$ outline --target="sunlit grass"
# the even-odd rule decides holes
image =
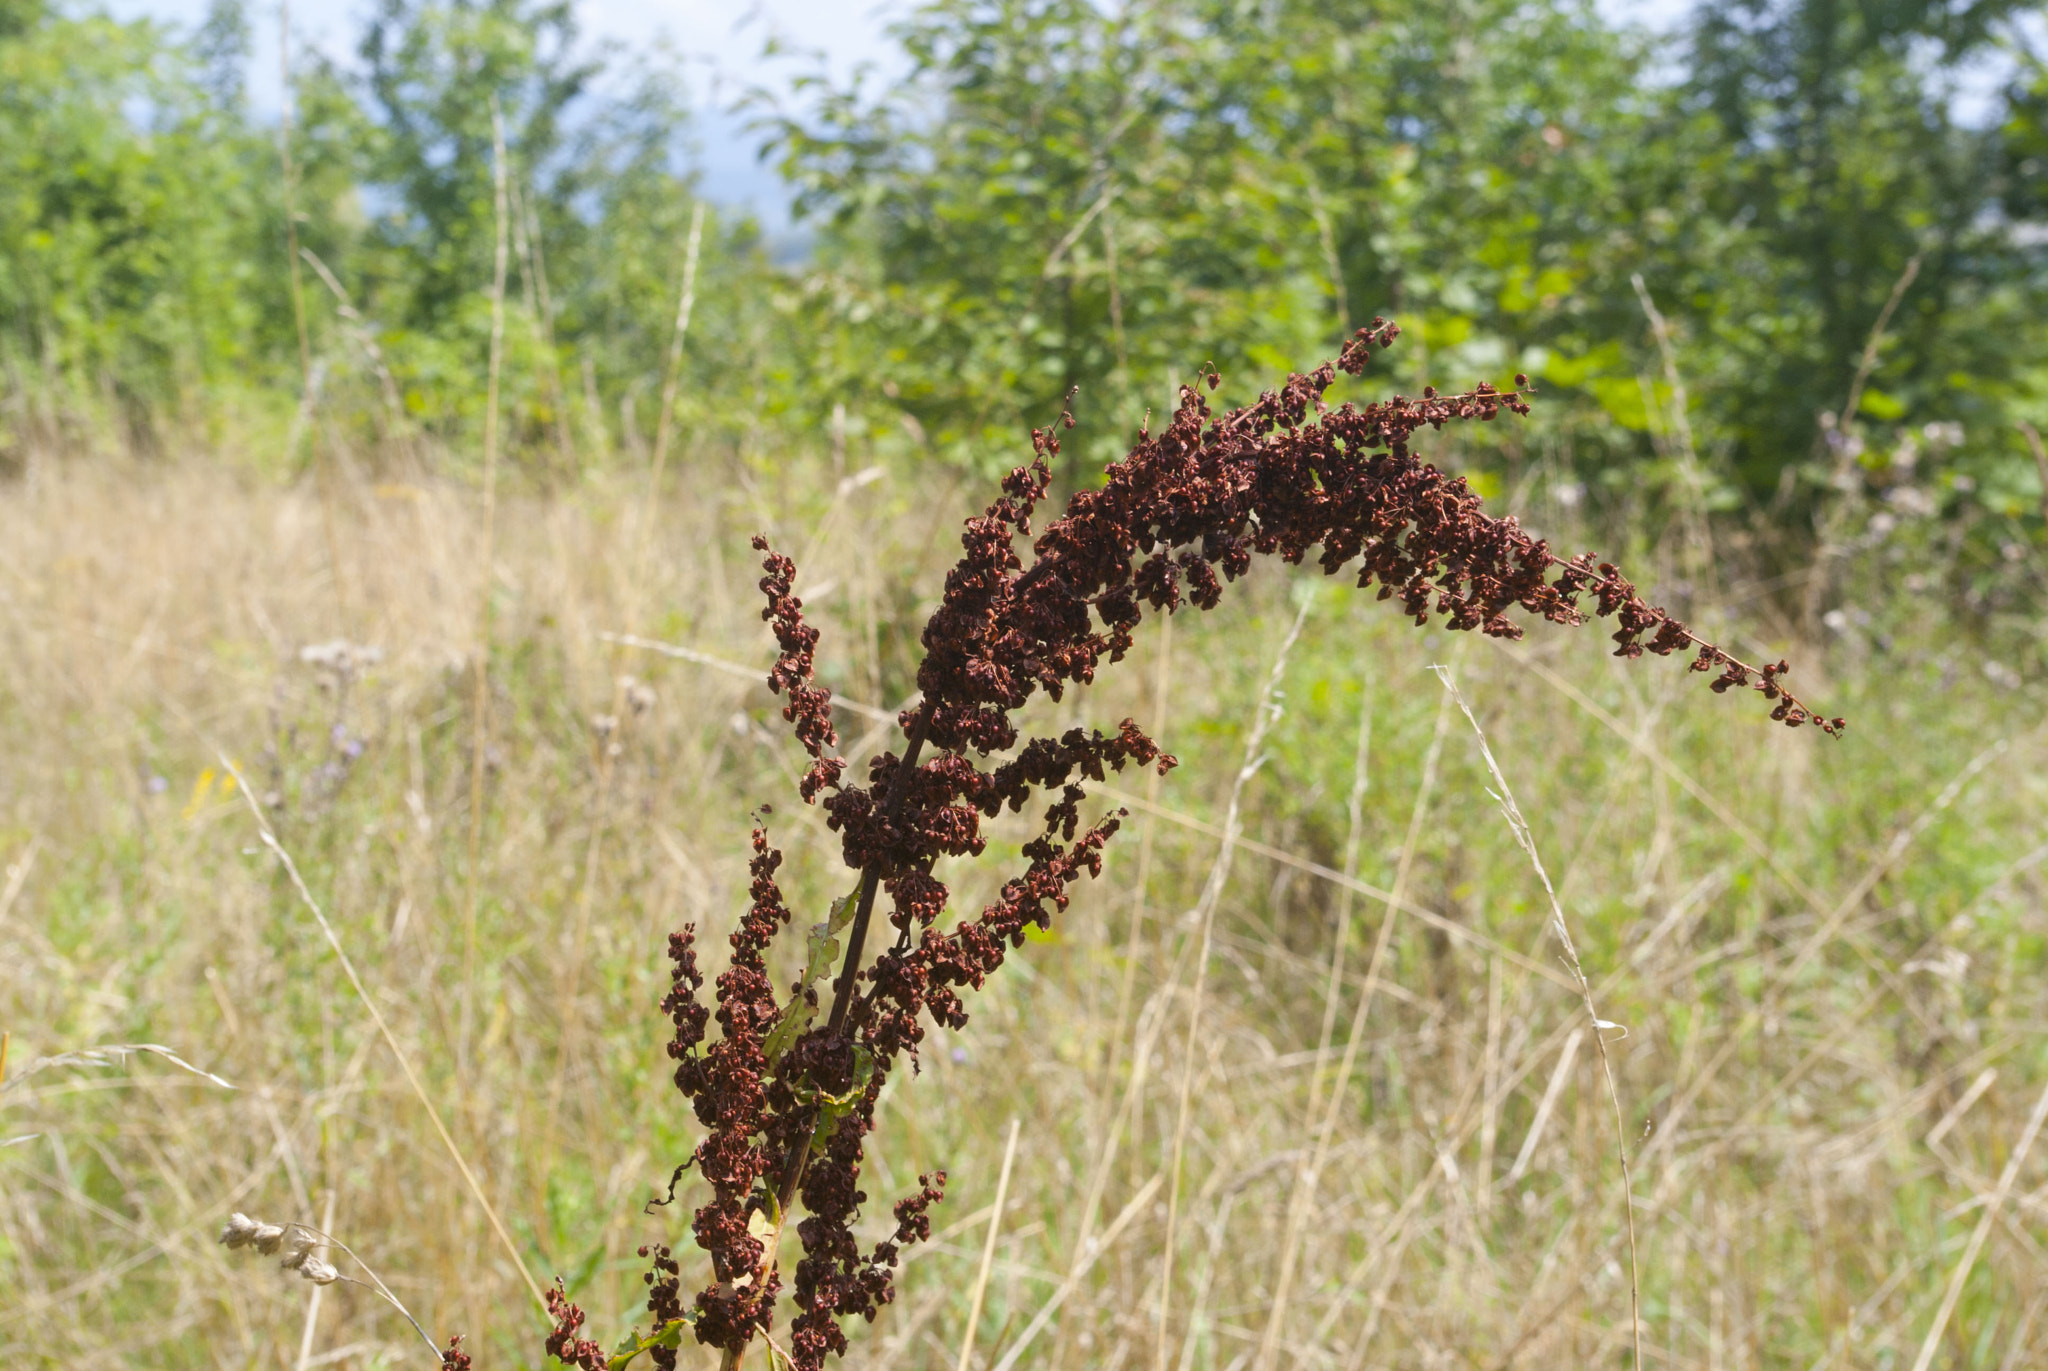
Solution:
[[[1044,712],[1080,722],[1153,717],[1184,765],[1151,793],[1136,787],[1104,876],[976,1002],[970,1032],[932,1035],[920,1076],[891,1083],[873,1142],[869,1222],[936,1165],[954,1180],[891,1311],[855,1336],[855,1365],[951,1368],[962,1344],[1010,1120],[1024,1124],[975,1338],[975,1365],[1213,1368],[1292,1366],[1626,1365],[1630,1284],[1612,1130],[1582,1007],[1546,933],[1546,898],[1497,810],[1469,729],[1439,730],[1442,662],[1476,709],[1556,884],[1602,1013],[1629,1032],[1610,1044],[1634,1170],[1647,1362],[1700,1368],[1912,1365],[2043,1085],[2042,755],[2034,696],[1941,666],[1961,645],[1930,627],[1883,657],[1829,664],[1756,622],[1734,628],[1794,657],[1810,698],[1853,721],[1842,743],[1777,728],[1669,662],[1613,664],[1594,635],[1537,630],[1518,648],[1409,629],[1341,584],[1266,570],[1214,616],[1179,619],[1163,675],[1155,634],[1126,670]],[[9,1365],[299,1366],[308,1287],[213,1243],[230,1210],[319,1224],[361,1252],[432,1334],[465,1332],[482,1368],[539,1364],[542,1326],[527,1287],[221,765],[247,778],[531,1270],[563,1277],[608,1346],[637,1315],[641,1243],[685,1241],[686,1209],[642,1211],[698,1137],[661,1057],[665,934],[692,919],[713,948],[744,904],[747,814],[767,801],[800,912],[840,892],[836,841],[792,793],[799,755],[765,690],[738,674],[603,641],[630,632],[752,668],[770,658],[744,535],[762,527],[796,554],[826,677],[852,699],[892,708],[908,690],[919,626],[970,498],[907,470],[843,488],[801,456],[750,469],[702,456],[673,466],[652,557],[635,555],[635,480],[500,502],[474,975],[464,977],[480,516],[471,492],[430,482],[341,481],[332,568],[316,496],[196,465],[44,467],[0,504],[0,946],[0,1027],[11,1031],[10,1067],[94,1044],[157,1042],[237,1086],[232,1092],[155,1060],[44,1069],[4,1096],[0,1158],[0,1299]],[[2038,1356],[2043,1165],[2023,1159],[1962,1282],[1934,1364],[2008,1369]],[[1185,1059],[1197,907],[1259,689],[1309,584],[1317,594],[1278,687],[1284,709],[1243,797],[1244,839],[1218,907],[1193,1061]],[[340,1284],[326,1290],[306,1366],[419,1365],[419,1339],[383,1302]],[[1288,1217],[1405,846],[1410,872],[1306,1223]],[[1356,865],[1332,1052],[1318,1049],[1348,850]],[[1175,1140],[1184,1148],[1167,1329],[1156,1328]],[[1283,1324],[1266,1329],[1287,1244],[1297,1244]],[[380,650],[343,668],[305,648],[339,641]],[[1372,726],[1354,828],[1361,717]],[[960,904],[991,892],[961,867]]]

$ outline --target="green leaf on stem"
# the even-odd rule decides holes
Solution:
[[[831,974],[841,953],[839,936],[852,921],[855,908],[855,896],[849,895],[833,901],[827,921],[814,925],[806,938],[806,967],[789,1001],[766,1036],[763,1047],[766,1063],[771,1066],[784,1055],[815,1018],[819,1007],[813,990],[817,983]]]

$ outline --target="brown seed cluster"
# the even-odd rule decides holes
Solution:
[[[545,1344],[547,1353],[559,1362],[582,1371],[607,1371],[607,1359],[599,1342],[578,1336],[585,1319],[583,1312],[568,1300],[561,1281],[558,1277],[553,1288],[545,1292],[547,1311],[557,1321]],[[467,1364],[467,1356],[451,1345],[450,1353],[444,1355],[444,1367],[450,1354],[458,1356]]]
[[[1047,927],[1082,876],[1096,874],[1121,813],[1083,821],[1087,785],[1131,765],[1171,769],[1175,760],[1134,724],[1025,739],[1014,716],[1040,691],[1055,700],[1128,654],[1145,613],[1212,608],[1257,555],[1349,574],[1423,623],[1517,639],[1514,610],[1567,626],[1612,617],[1618,656],[1698,649],[1694,670],[1721,668],[1713,689],[1753,686],[1775,702],[1774,719],[1840,732],[1783,689],[1784,663],[1757,668],[1734,659],[1643,599],[1615,568],[1588,555],[1561,560],[1511,518],[1491,518],[1467,485],[1415,457],[1408,443],[1422,429],[1528,411],[1525,386],[1330,407],[1322,397],[1339,370],[1356,376],[1399,330],[1377,319],[1327,364],[1218,417],[1198,387],[1183,386],[1173,419],[1156,435],[1144,432],[1099,488],[1079,491],[1019,556],[1061,445],[1058,428],[1033,432],[1033,461],[1009,473],[998,499],[964,525],[961,556],[924,631],[919,702],[901,715],[906,745],[869,763],[865,784],[849,784],[832,725],[830,692],[813,680],[817,631],[804,622],[791,562],[761,541],[765,611],[781,650],[768,679],[813,763],[800,785],[804,800],[821,803],[858,885],[848,914],[810,934],[844,944],[828,1014],[810,976],[778,995],[765,954],[794,920],[774,877],[782,859],[762,826],[753,832],[752,905],[731,937],[731,964],[715,983],[719,1040],[708,1045],[693,927],[672,936],[669,1014],[675,1082],[708,1132],[690,1159],[710,1190],[691,1227],[713,1270],[687,1311],[699,1341],[735,1354],[770,1329],[781,1284],[775,1256],[793,1209],[802,1208],[789,1353],[802,1371],[847,1348],[842,1323],[886,1305],[900,1247],[929,1237],[929,1209],[943,1194],[944,1174],[920,1178],[920,1192],[898,1203],[893,1237],[865,1252],[855,1237],[864,1142],[881,1088],[906,1055],[914,1066],[926,1018],[959,1030],[969,1019],[962,992],[980,988],[1033,926]],[[985,821],[1043,797],[1047,805],[1024,867],[978,915],[940,927],[950,891],[933,873],[941,857],[981,854]],[[684,1315],[679,1265],[660,1247],[647,1281],[657,1326]],[[573,1364],[581,1315],[563,1300],[550,1350]],[[868,966],[863,956],[874,904],[885,893],[892,938]]]

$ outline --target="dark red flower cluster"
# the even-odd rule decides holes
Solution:
[[[824,750],[837,744],[836,733],[829,714],[830,691],[812,684],[813,655],[819,632],[802,620],[801,601],[792,594],[796,568],[790,559],[772,551],[764,537],[753,538],[753,548],[764,553],[765,576],[758,584],[769,602],[762,619],[772,622],[781,652],[768,677],[771,690],[789,697],[782,716],[794,725],[796,736],[814,760],[800,787],[803,799],[810,803],[821,788],[837,785],[845,763]]]
[[[768,1330],[781,1283],[772,1263],[762,1261],[767,1245],[749,1229],[751,1217],[762,1208],[761,1181],[776,1169],[795,1109],[789,1082],[780,1080],[772,1106],[766,1038],[781,1013],[764,958],[767,947],[792,918],[773,875],[783,860],[759,827],[753,832],[752,905],[731,937],[732,962],[716,983],[721,1040],[700,1052],[708,1014],[695,998],[702,985],[690,925],[671,937],[672,989],[663,1003],[676,1029],[667,1051],[676,1064],[674,1080],[710,1133],[693,1155],[698,1170],[713,1189],[712,1198],[696,1211],[692,1228],[698,1244],[711,1256],[715,1283],[698,1293],[695,1304],[697,1337],[719,1348],[744,1346],[755,1329]]]
[[[650,1259],[650,1269],[642,1278],[651,1290],[647,1303],[656,1330],[661,1330],[674,1321],[684,1319],[686,1312],[681,1300],[681,1283],[680,1264],[675,1261],[667,1245],[640,1246],[638,1256]],[[679,1357],[675,1348],[656,1346],[650,1350],[651,1361],[658,1371],[675,1371]]]
[[[813,763],[801,786],[805,800],[821,800],[858,892],[811,932],[806,974],[780,998],[768,976],[764,951],[792,918],[774,878],[782,857],[755,829],[752,906],[731,939],[731,966],[716,982],[721,1039],[709,1047],[691,927],[671,938],[674,1080],[709,1132],[692,1159],[713,1192],[692,1225],[714,1277],[695,1299],[695,1335],[734,1361],[756,1332],[768,1332],[780,1283],[774,1256],[792,1206],[802,1202],[791,1353],[802,1371],[847,1348],[841,1324],[887,1304],[899,1247],[926,1238],[943,1175],[897,1206],[895,1235],[865,1254],[851,1230],[866,1198],[858,1179],[878,1095],[900,1057],[915,1059],[925,1016],[956,1030],[968,1021],[961,990],[981,987],[1033,926],[1046,927],[1083,875],[1096,875],[1119,813],[1083,826],[1086,785],[1133,764],[1167,770],[1175,761],[1128,719],[1113,734],[1081,729],[1024,740],[1013,716],[1041,690],[1054,699],[1126,655],[1145,612],[1212,607],[1257,554],[1347,571],[1416,620],[1516,639],[1510,610],[1573,626],[1592,613],[1615,619],[1618,656],[1700,649],[1695,669],[1722,668],[1715,690],[1752,685],[1777,702],[1774,718],[1840,732],[1783,691],[1783,663],[1754,669],[1702,641],[1590,554],[1562,561],[1511,518],[1492,519],[1466,484],[1415,458],[1407,444],[1420,429],[1529,410],[1521,388],[1328,407],[1322,397],[1339,370],[1356,376],[1399,330],[1377,319],[1329,363],[1217,418],[1197,387],[1183,387],[1176,413],[1035,537],[1028,567],[1018,554],[1060,448],[1059,430],[1033,431],[1034,460],[1010,473],[997,500],[964,526],[962,555],[924,632],[919,702],[901,716],[906,745],[869,763],[866,785],[846,784],[826,691],[812,680],[817,632],[803,621],[792,563],[761,541],[767,608],[781,651],[769,678]],[[982,853],[984,821],[1048,796],[1041,832],[1023,849],[1027,865],[978,916],[940,928],[950,891],[932,874],[940,857]],[[681,1310],[677,1266],[663,1247],[649,1278],[657,1324]],[[862,957],[875,901],[886,890],[894,938],[869,967]],[[822,1023],[817,957],[837,954],[839,969]]]
[[[584,1312],[568,1299],[561,1281],[558,1277],[554,1287],[545,1292],[547,1311],[555,1320],[555,1326],[545,1343],[546,1351],[558,1361],[583,1371],[607,1371],[607,1360],[600,1343],[577,1337],[585,1320]],[[455,1351],[467,1365],[467,1356]]]
[[[440,1354],[443,1371],[471,1371],[472,1363],[469,1354],[462,1349],[463,1335],[456,1334],[450,1337],[448,1348]]]

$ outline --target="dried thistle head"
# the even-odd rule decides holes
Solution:
[[[342,638],[302,647],[298,655],[301,662],[339,683],[352,680],[368,668],[382,661],[383,651],[374,645],[355,644]]]
[[[644,715],[653,709],[658,699],[653,687],[631,675],[622,675],[618,681],[620,693],[631,713],[636,716]]]

